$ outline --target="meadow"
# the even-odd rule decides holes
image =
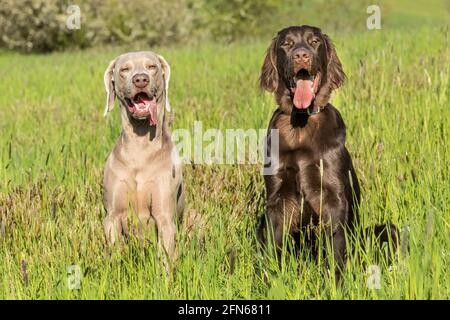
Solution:
[[[178,236],[179,257],[173,273],[167,274],[157,254],[155,236],[151,231],[142,242],[134,237],[111,248],[105,242],[102,226],[104,215],[101,184],[105,160],[120,133],[118,105],[105,120],[103,116],[105,97],[102,75],[109,61],[122,52],[142,48],[125,47],[101,48],[42,55],[24,55],[6,52],[0,55],[0,299],[448,299],[450,295],[450,133],[449,82],[450,62],[449,29],[428,27],[414,30],[386,30],[332,35],[348,78],[346,85],[335,93],[331,102],[341,111],[347,126],[347,146],[352,156],[363,191],[360,212],[363,227],[390,220],[408,235],[391,268],[382,262],[380,287],[376,289],[367,286],[368,275],[360,260],[372,265],[372,250],[365,251],[356,243],[355,253],[349,256],[342,285],[337,287],[325,269],[309,258],[286,255],[280,267],[270,256],[264,260],[256,248],[255,230],[264,206],[264,186],[259,165],[184,165],[184,173],[188,207],[205,217],[204,240],[189,239],[181,226]],[[206,44],[193,47],[151,48],[168,59],[172,69],[170,96],[175,119],[174,128],[192,129],[194,121],[202,121],[204,128],[265,129],[275,106],[274,98],[258,89],[260,67],[271,36],[266,39],[224,45]],[[78,266],[81,280],[77,288],[70,288],[74,265]],[[266,278],[262,276],[260,270],[266,271]]]

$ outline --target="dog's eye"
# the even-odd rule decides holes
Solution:
[[[315,46],[316,45],[320,42],[319,41],[318,39],[312,39],[310,43],[310,44]]]
[[[156,69],[156,65],[152,64],[148,64],[150,65],[146,65],[146,68],[150,70]]]
[[[126,72],[130,70],[130,68],[126,66],[127,67],[122,67],[120,70],[121,73]]]
[[[293,42],[291,41],[286,41],[282,43],[282,47],[286,47],[287,48],[292,46],[293,44]]]

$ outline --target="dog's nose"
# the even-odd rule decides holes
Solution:
[[[143,73],[139,73],[141,74],[137,74],[132,77],[132,81],[135,86],[141,88],[143,88],[148,85],[149,81],[149,76]]]
[[[312,55],[310,52],[304,49],[298,49],[294,54],[294,60],[296,60],[298,62],[308,63],[311,61]]]

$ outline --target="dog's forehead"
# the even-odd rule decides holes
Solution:
[[[301,25],[303,26],[292,26],[281,30],[278,34],[280,38],[301,38],[305,36],[312,35],[317,35],[315,36],[321,35],[321,31],[319,28],[306,25]]]
[[[122,65],[126,63],[131,63],[135,65],[142,63],[149,60],[154,63],[157,64],[159,63],[158,55],[150,51],[140,51],[138,52],[131,52],[120,55],[117,60],[116,65],[118,66]]]

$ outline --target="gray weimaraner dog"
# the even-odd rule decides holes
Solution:
[[[122,126],[122,132],[106,163],[103,185],[104,189],[104,199],[107,215],[103,226],[107,238],[112,244],[123,234],[128,235],[127,217],[129,209],[135,212],[143,225],[154,219],[158,232],[158,237],[169,257],[173,258],[175,249],[175,237],[176,233],[175,218],[181,217],[184,206],[181,163],[178,153],[172,141],[168,126],[168,118],[165,111],[169,112],[168,87],[170,75],[170,67],[163,57],[152,52],[134,52],[121,55],[111,62],[105,72],[104,79],[107,95],[105,115],[112,110],[116,96],[119,101]]]

